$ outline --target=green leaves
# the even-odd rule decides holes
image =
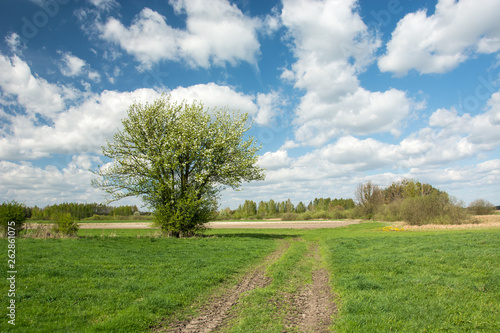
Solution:
[[[169,96],[163,96],[150,104],[133,104],[128,111],[128,117],[123,120],[123,130],[116,133],[112,142],[107,142],[107,147],[103,147],[103,154],[114,160],[112,164],[99,169],[96,173],[100,178],[94,180],[93,185],[106,191],[112,201],[129,196],[141,196],[148,205],[157,211],[162,220],[173,219],[187,221],[187,216],[192,219],[199,215],[193,214],[179,217],[180,212],[187,212],[184,206],[201,207],[215,206],[215,197],[222,187],[229,186],[236,189],[245,181],[264,180],[264,170],[257,166],[257,152],[260,148],[253,137],[243,140],[247,131],[248,115],[228,111],[224,109],[215,109],[210,112],[206,111],[201,103],[173,102]]]

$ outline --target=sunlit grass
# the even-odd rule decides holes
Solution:
[[[16,306],[16,326],[12,327],[5,319],[0,322],[0,331],[74,332],[81,331],[132,332],[148,330],[150,325],[158,324],[162,319],[190,304],[198,297],[205,295],[212,289],[259,260],[276,247],[275,238],[245,236],[231,237],[210,237],[190,239],[138,238],[133,235],[139,230],[127,231],[131,236],[103,237],[99,236],[74,239],[40,239],[18,238],[16,244],[17,253]],[[0,283],[1,291],[1,304],[7,304],[7,280],[2,278]],[[1,239],[0,247],[6,250],[1,252],[0,261],[7,263],[7,240]],[[6,265],[2,265],[1,276],[6,277]]]
[[[293,292],[309,281],[310,271],[317,264],[304,254],[312,243],[318,244],[329,269],[332,291],[337,294],[339,312],[334,318],[333,329],[337,332],[440,332],[500,332],[500,230],[407,231],[387,232],[383,223],[363,223],[334,229],[299,230],[283,229],[227,229],[207,230],[202,237],[187,239],[162,238],[156,229],[79,229],[79,238],[45,239],[17,238],[16,330],[49,332],[106,331],[146,331],[169,316],[184,316],[192,304],[200,302],[214,290],[229,281],[235,284],[235,279],[277,247],[284,240],[290,243],[289,249],[266,272],[273,279],[269,286],[246,293],[233,312],[235,316],[226,330],[236,332],[283,332],[287,306],[278,307],[281,295]],[[2,278],[0,282],[0,303],[7,304],[7,280]],[[0,262],[7,262],[7,240],[0,239]],[[0,324],[0,331],[14,330],[4,319]],[[6,277],[6,265],[2,264],[0,274]]]

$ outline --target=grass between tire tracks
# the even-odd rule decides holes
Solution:
[[[16,330],[35,330],[43,332],[82,331],[149,331],[162,322],[195,316],[197,307],[210,299],[209,295],[235,284],[242,275],[285,241],[290,244],[286,252],[265,270],[271,283],[242,294],[238,301],[231,309],[228,317],[217,330],[227,332],[289,332],[306,330],[289,316],[299,316],[297,298],[313,282],[314,272],[326,268],[329,273],[329,285],[334,293],[338,309],[330,329],[340,332],[421,332],[425,331],[482,332],[500,332],[500,229],[442,231],[382,232],[383,223],[364,223],[341,228],[308,230],[274,229],[222,229],[206,231],[206,237],[193,239],[167,239],[150,237],[147,230],[80,230],[80,239],[17,239],[17,261]],[[7,279],[0,279],[1,303],[7,304]],[[0,260],[7,263],[7,241],[2,238]],[[0,331],[12,329],[3,315]],[[5,265],[1,264],[2,277],[6,274]]]

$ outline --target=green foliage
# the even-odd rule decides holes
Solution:
[[[23,226],[26,219],[26,211],[24,205],[19,203],[15,201],[5,202],[0,205],[0,227],[3,233],[7,235],[8,226],[14,227],[16,235],[23,229]],[[8,224],[12,222],[16,222],[13,226],[10,224]]]
[[[391,203],[391,202],[408,198],[412,198],[429,195],[431,194],[446,195],[445,193],[435,188],[429,184],[421,183],[417,181],[410,179],[404,179],[397,182],[393,182],[390,186],[382,190],[383,195],[386,203]]]
[[[298,203],[295,209],[296,213],[302,213],[306,212],[306,208],[302,201]]]
[[[74,236],[77,234],[79,227],[77,223],[70,213],[60,213],[53,217],[54,222],[53,231],[54,233],[59,234],[66,236]]]
[[[189,194],[185,195],[179,199],[173,204],[167,202],[166,204],[157,208],[153,219],[154,223],[162,229],[167,235],[177,237],[187,237],[192,236],[199,231],[204,229],[204,224],[208,222],[213,218],[215,209],[215,202],[210,202],[209,198],[198,199],[196,193],[192,192]]]
[[[295,213],[299,215],[296,219],[301,220],[308,220],[313,219],[313,213],[316,213],[316,219],[324,219],[328,218],[341,219],[346,219],[349,215],[349,211],[344,211],[353,209],[355,204],[353,199],[346,199],[316,198],[306,207],[302,201],[295,206],[290,199],[277,203],[272,199],[267,202],[261,200],[258,205],[254,202],[250,200],[246,200],[244,204],[239,206],[235,211],[231,211],[229,208],[225,208],[218,213],[217,219],[222,220],[260,218],[260,219],[279,218],[288,213]],[[287,215],[286,219],[294,215]]]
[[[469,210],[471,214],[478,215],[489,215],[494,214],[495,210],[496,212],[496,207],[490,202],[486,200],[482,199],[477,199],[475,200],[469,204],[468,209]]]
[[[281,218],[282,221],[291,221],[298,220],[300,215],[296,213],[291,213],[291,212],[289,213],[284,213]]]
[[[264,179],[264,170],[257,166],[257,152],[260,148],[253,137],[244,140],[247,130],[248,114],[229,113],[226,109],[215,109],[210,112],[206,111],[201,103],[175,103],[166,95],[150,104],[133,104],[128,111],[127,118],[122,120],[123,130],[116,133],[112,142],[107,142],[107,147],[103,147],[103,154],[114,160],[111,164],[101,167],[96,173],[99,177],[93,180],[93,185],[106,191],[111,201],[130,196],[139,196],[156,212],[156,222],[172,235],[189,234],[184,223],[192,227],[205,222],[206,210],[211,210],[217,194],[225,185],[236,189],[244,182]],[[195,213],[192,209],[202,209],[203,212]],[[189,203],[194,207],[188,208]]]
[[[297,219],[297,220],[304,221],[312,220],[313,219],[312,212],[308,211],[305,212],[300,214],[299,215]]]
[[[455,203],[449,199],[448,195],[433,193],[428,195],[419,197],[408,198],[403,201],[401,205],[400,212],[402,219],[411,225],[438,224],[461,224],[469,220],[465,210],[460,204]]]
[[[387,221],[389,222],[400,221],[402,220],[401,213],[401,209],[402,205],[405,200],[403,199],[397,199],[385,205],[379,209],[378,214],[376,214],[375,218],[379,220]]]
[[[455,201],[445,192],[439,190],[428,184],[423,184],[413,180],[405,179],[399,182],[395,182],[386,189],[382,189],[370,182],[364,184],[360,184],[356,190],[356,197],[358,201],[358,206],[350,212],[351,218],[377,219],[387,221],[404,221],[412,225],[435,224],[459,224],[471,221],[462,204]]]
[[[27,208],[30,213],[30,217],[35,220],[49,220],[55,215],[63,213],[70,213],[73,218],[81,220],[80,219],[90,218],[96,215],[115,215],[122,216],[131,215],[139,209],[135,206],[124,206],[116,207],[95,203],[63,203],[59,204],[49,205],[43,208],[40,208],[36,206]]]

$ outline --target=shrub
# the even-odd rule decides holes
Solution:
[[[205,229],[204,224],[208,222],[213,218],[215,211],[215,201],[206,197],[198,198],[194,191],[189,191],[174,204],[169,203],[155,207],[155,212],[153,220],[155,225],[160,227],[166,235],[177,238],[182,237],[190,237]]]
[[[321,219],[329,219],[328,212],[324,211],[319,211],[314,213],[313,212],[312,218],[316,220]]]
[[[19,233],[19,231],[23,229],[23,226],[26,219],[26,214],[24,205],[20,204],[15,201],[12,201],[8,203],[3,203],[0,206],[0,227],[4,235],[6,235],[8,230],[8,226],[14,227],[15,233],[17,236]],[[12,226],[12,222],[15,224]]]
[[[362,207],[358,205],[355,206],[355,207],[349,210],[348,211],[348,217],[351,219],[357,219],[364,218],[364,213]]]
[[[57,234],[61,234],[67,236],[73,236],[77,234],[79,227],[77,223],[70,213],[60,213],[53,217],[54,223],[53,232]]]
[[[306,212],[299,214],[298,219],[299,220],[303,221],[307,221],[312,219],[312,213],[310,211],[306,211]]]
[[[468,221],[468,217],[461,204],[449,199],[447,195],[434,193],[421,197],[407,198],[402,202],[400,211],[402,219],[411,225],[438,224],[460,224]]]
[[[292,221],[297,220],[299,215],[295,213],[284,213],[281,218],[282,221]]]
[[[496,208],[493,204],[486,200],[482,199],[477,199],[475,200],[469,204],[468,209],[471,214],[476,215],[489,215],[494,213],[496,209]]]
[[[401,206],[401,215],[402,219],[411,225],[419,225],[430,224],[434,220],[440,216],[445,204],[438,196],[434,195],[429,195],[429,196],[406,198],[403,202]]]
[[[339,208],[338,210],[336,209],[329,213],[329,217],[332,219],[345,219],[348,217],[348,213],[341,207],[342,209],[340,210]]]
[[[400,221],[402,220],[401,215],[401,207],[404,200],[402,199],[397,199],[395,200],[389,204],[385,205],[381,208],[379,213],[376,215],[376,219],[381,220],[387,221],[391,222]]]

